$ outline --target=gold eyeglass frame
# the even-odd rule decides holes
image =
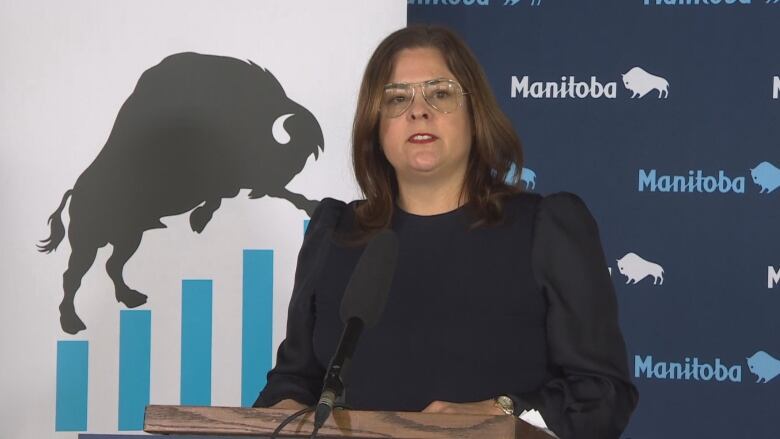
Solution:
[[[459,98],[457,107],[451,111],[444,111],[430,102],[428,97],[425,93],[424,85],[446,82],[455,85],[458,91],[458,96],[464,96],[471,93],[463,91],[463,87],[456,81],[448,78],[435,78],[429,80],[413,83],[389,83],[384,85],[383,89],[383,93],[389,88],[401,86],[408,86],[412,89],[412,94],[408,104],[400,113],[394,116],[384,116],[390,118],[396,118],[402,116],[412,105],[416,96],[416,90],[419,85],[425,102],[431,107],[444,114],[449,114],[454,112],[463,106],[463,99]],[[380,113],[382,113],[382,105],[380,105]]]

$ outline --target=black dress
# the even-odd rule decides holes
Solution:
[[[629,379],[626,349],[618,324],[616,299],[594,220],[579,197],[564,193],[546,196],[523,193],[506,200],[504,221],[499,225],[474,228],[468,205],[441,215],[419,216],[395,209],[392,227],[399,239],[398,263],[386,307],[378,325],[363,332],[347,376],[346,404],[354,409],[420,411],[432,401],[469,402],[486,400],[504,394],[514,397],[518,413],[527,407],[539,410],[549,428],[563,439],[618,438],[637,402],[637,392]],[[311,405],[317,401],[327,365],[336,348],[343,326],[339,316],[340,300],[363,247],[346,244],[340,238],[352,231],[354,202],[349,205],[327,198],[312,216],[299,257],[288,315],[287,337],[278,349],[277,362],[254,406],[269,406],[287,398]]]

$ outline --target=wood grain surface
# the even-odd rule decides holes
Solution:
[[[320,438],[353,438],[360,439],[383,438],[408,439],[454,439],[458,438],[491,439],[551,439],[546,433],[514,417],[502,416],[447,414],[431,414],[415,412],[389,412],[336,410],[316,436]],[[150,433],[174,434],[256,436],[269,436],[278,425],[296,411],[285,409],[175,406],[151,405],[146,408],[144,430]],[[279,437],[310,437],[313,425],[313,413],[307,413],[286,426]]]

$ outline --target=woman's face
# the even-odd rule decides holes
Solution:
[[[464,97],[462,105],[451,113],[443,113],[431,107],[423,98],[421,88],[417,85],[413,101],[403,114],[394,118],[388,118],[385,113],[380,116],[379,137],[385,156],[396,171],[398,181],[419,182],[450,181],[457,178],[460,184],[465,176],[471,143],[472,132],[467,101]],[[389,83],[417,83],[439,78],[456,80],[438,49],[430,48],[403,49],[397,56]]]

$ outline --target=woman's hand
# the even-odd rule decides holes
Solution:
[[[493,399],[489,399],[484,401],[465,403],[458,403],[442,401],[433,401],[421,412],[429,413],[471,414],[494,415],[505,415],[504,411],[497,407]]]
[[[296,401],[291,399],[285,399],[270,407],[270,408],[281,409],[285,409],[300,410],[306,408],[307,406]]]

